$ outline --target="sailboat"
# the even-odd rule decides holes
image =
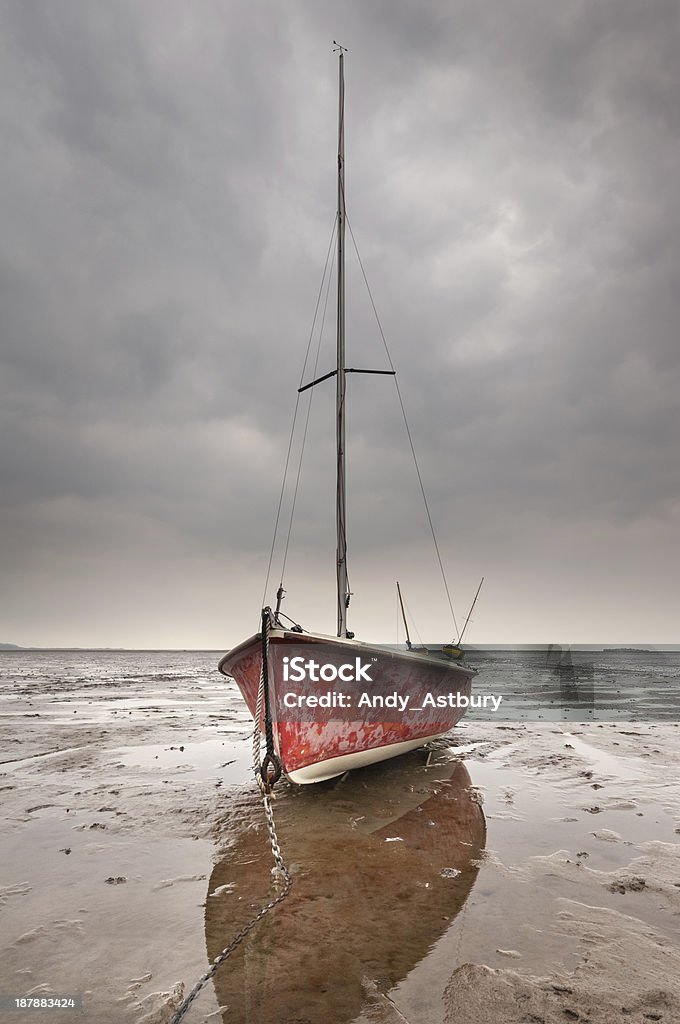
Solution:
[[[302,392],[330,378],[336,377],[336,428],[337,636],[304,630],[281,613],[283,586],[278,587],[276,607],[262,609],[260,630],[229,651],[219,663],[219,671],[235,680],[245,701],[267,740],[267,754],[262,764],[262,778],[269,787],[282,773],[296,784],[316,783],[336,777],[350,770],[398,756],[448,733],[458,722],[469,703],[474,669],[464,664],[459,641],[437,647],[411,644],[405,615],[407,646],[390,647],[356,638],[348,627],[349,589],[347,563],[345,442],[345,398],[347,374],[359,372],[395,375],[393,370],[360,370],[345,365],[345,268],[344,87],[343,47],[339,47],[338,207],[337,212],[337,363],[335,369],[298,389]]]

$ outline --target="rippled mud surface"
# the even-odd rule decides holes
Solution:
[[[184,1020],[222,1022],[440,1024],[542,1021],[680,1021],[680,734],[676,723],[486,723],[469,716],[446,743],[315,787],[281,785],[274,806],[281,845],[295,882],[290,897],[257,927],[199,996]],[[250,768],[250,720],[235,690],[214,671],[218,655],[208,652],[8,652],[0,655],[0,864],[0,994],[82,994],[83,1010],[59,1013],[60,1020],[162,1024],[237,930],[275,893],[265,824]],[[26,1021],[26,1014],[5,1012],[2,1019]]]

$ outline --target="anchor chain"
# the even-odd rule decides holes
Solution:
[[[281,891],[264,906],[234,937],[213,961],[210,967],[194,986],[171,1019],[170,1024],[179,1024],[204,986],[265,915],[285,899],[292,887],[292,880],[285,864],[278,840],[271,803],[272,787],[280,777],[282,770],[280,761],[274,749],[273,734],[269,695],[267,659],[271,618],[270,608],[264,608],[262,614],[262,662],[253,735],[253,767],[262,798],[272,853],[275,865],[271,872],[275,878],[275,883],[282,886]],[[263,706],[265,713],[266,758],[261,759],[261,745],[260,724]]]
[[[266,607],[262,610],[261,633],[261,669],[255,717],[255,729],[253,735],[253,762],[255,774],[263,796],[269,794],[281,775],[282,770],[280,761],[276,753],[274,745],[269,688],[268,660],[269,634],[271,626],[272,616],[270,607]],[[265,757],[261,761],[261,744],[259,727],[264,706],[266,750]]]

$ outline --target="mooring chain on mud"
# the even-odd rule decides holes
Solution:
[[[265,607],[262,614],[262,667],[260,677],[253,735],[253,766],[263,802],[271,848],[275,866],[272,870],[276,884],[284,883],[281,891],[264,906],[234,937],[215,959],[184,1000],[171,1020],[170,1024],[179,1024],[204,986],[264,916],[285,899],[292,887],[292,880],[283,858],[277,837],[271,801],[272,787],[281,775],[281,765],[273,746],[273,731],[269,701],[267,659],[270,621],[270,609]],[[263,707],[265,711],[265,729],[267,748],[265,759],[261,762],[261,745],[260,724]]]
[[[276,833],[271,801],[272,787],[281,775],[281,765],[274,748],[273,737],[273,728],[269,696],[268,659],[269,633],[271,622],[271,610],[267,607],[262,610],[262,661],[253,735],[253,766],[263,801],[272,852],[276,866],[284,878],[288,880],[288,872],[284,863]],[[264,705],[265,721],[266,752],[264,761],[261,761],[261,746],[260,723]]]

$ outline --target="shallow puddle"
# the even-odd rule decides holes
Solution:
[[[484,817],[464,764],[448,759],[425,768],[426,753],[420,752],[352,774],[339,783],[283,791],[276,803],[277,825],[294,880],[290,895],[246,940],[236,955],[214,979],[219,1004],[230,1007],[223,1019],[231,1024],[294,1020],[335,1024],[353,1020],[365,1003],[367,978],[386,992],[407,976],[449,927],[463,906],[477,878],[486,833]],[[205,913],[207,954],[212,960],[248,920],[271,888],[271,852],[257,816],[241,814],[237,823],[230,822],[230,846],[211,874]]]
[[[279,838],[295,880],[291,896],[260,924],[214,980],[218,1003],[230,1007],[223,1024],[304,1020],[306,1024],[348,1024],[376,1011],[376,994],[413,1024],[434,1024],[443,1019],[443,992],[454,968],[467,961],[541,974],[560,964],[573,968],[579,944],[554,926],[560,896],[628,913],[633,908],[643,921],[672,935],[680,931],[680,924],[652,891],[621,896],[609,890],[605,873],[626,867],[648,839],[675,842],[674,819],[652,801],[630,799],[592,813],[598,792],[603,805],[610,771],[620,783],[626,761],[564,737],[576,756],[559,771],[508,765],[508,747],[487,758],[457,762],[449,751],[419,752],[318,787],[283,787],[275,804]],[[211,960],[271,894],[271,854],[257,804],[238,801],[221,826],[229,847],[212,872],[206,903],[206,946]],[[594,752],[590,760],[604,789],[592,791],[581,758]]]
[[[197,781],[213,780],[226,785],[240,785],[253,776],[243,738],[239,735],[233,739],[217,739],[181,744],[148,744],[129,746],[113,749],[110,756],[115,762],[127,768],[143,770],[145,775],[159,775],[167,779],[182,777],[185,782],[188,776]]]

